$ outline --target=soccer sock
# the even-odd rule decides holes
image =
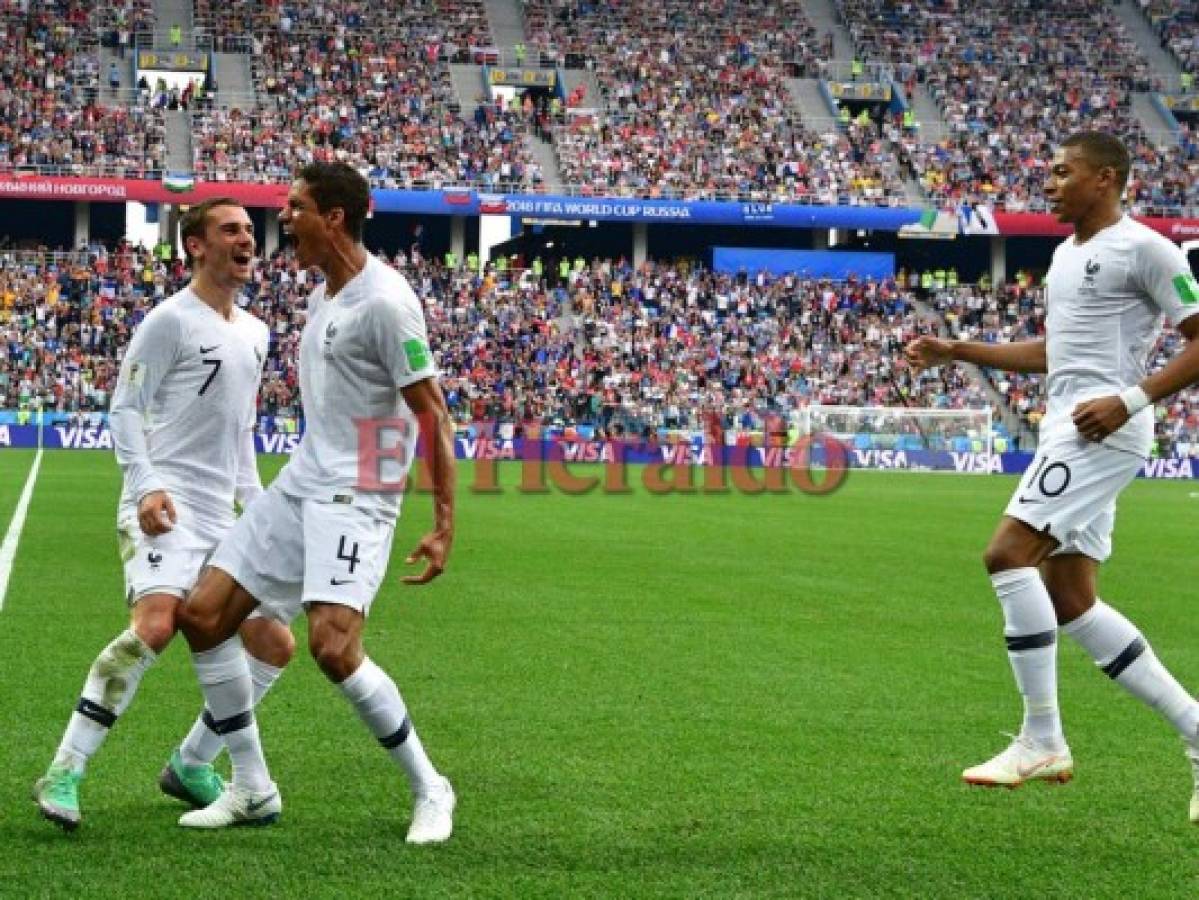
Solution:
[[[55,757],[55,764],[66,767],[75,772],[82,772],[91,756],[97,752],[117,718],[127,709],[136,692],[143,674],[158,657],[132,629],[127,629],[102,650],[91,666],[75,711],[71,717]]]
[[[1021,735],[1050,750],[1059,750],[1065,746],[1057,701],[1056,644],[1056,616],[1050,596],[1036,568],[1024,567],[992,574],[991,580],[1002,608],[1005,620],[1005,637],[1010,661],[1018,689],[1024,700],[1024,716]]]
[[[1080,644],[1104,672],[1134,696],[1162,714],[1192,746],[1199,748],[1199,704],[1177,681],[1160,662],[1137,627],[1118,611],[1097,599],[1091,609],[1063,627],[1064,631]]]
[[[191,766],[211,764],[225,746],[225,740],[209,726],[215,720],[209,710],[205,709],[197,719],[192,728],[180,747],[183,765]],[[283,671],[248,654],[247,659],[252,685],[252,700],[255,708]]]
[[[253,690],[249,669],[241,640],[235,636],[210,651],[192,653],[193,664],[212,718],[211,729],[223,737],[230,754],[234,785],[256,792],[267,791],[272,785],[260,744],[258,730],[252,708]]]
[[[413,794],[420,796],[440,787],[440,777],[424,750],[407,714],[405,705],[393,680],[367,657],[355,672],[338,686],[341,691],[373,734],[407,775]]]

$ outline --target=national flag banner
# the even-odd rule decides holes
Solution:
[[[443,189],[443,198],[448,205],[461,206],[470,205],[472,198],[472,193],[471,188],[457,187]]]
[[[174,193],[185,193],[194,190],[196,183],[194,173],[187,173],[169,172],[163,175],[162,181],[163,187]]]
[[[507,203],[504,194],[479,194],[480,213],[485,214],[504,214],[507,210]]]

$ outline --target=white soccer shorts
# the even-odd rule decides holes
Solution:
[[[1080,553],[1102,563],[1110,556],[1117,497],[1135,478],[1145,462],[1134,454],[1086,441],[1072,434],[1048,439],[1040,447],[1005,510],[1005,514],[1051,535],[1061,543],[1055,554]]]
[[[118,544],[124,570],[126,601],[131,606],[148,594],[165,594],[183,599],[192,588],[212,551],[211,547],[206,547],[185,529],[177,525],[164,535],[148,536],[141,529],[136,516],[123,518],[118,524]]]
[[[245,511],[213,556],[210,564],[228,573],[258,601],[263,614],[287,623],[307,604],[321,602],[351,607],[367,615],[387,569],[395,523],[383,521],[363,510],[347,504],[320,502],[289,496],[273,486]]]

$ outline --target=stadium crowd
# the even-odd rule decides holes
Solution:
[[[193,0],[195,28],[214,35],[214,45],[230,52],[257,50],[257,42],[279,35],[289,40],[319,34],[343,38],[349,35],[373,35],[390,39],[402,38],[425,51],[432,49],[432,60],[468,62],[478,48],[490,46],[490,32],[483,3],[479,0],[405,0],[401,3],[365,3],[360,0],[318,0],[314,2],[283,2],[279,0],[233,0],[221,2]]]
[[[367,171],[374,184],[386,187],[435,187],[447,184],[475,183],[495,189],[531,189],[542,181],[542,173],[525,144],[525,115],[518,106],[507,108],[494,102],[481,103],[472,111],[457,111],[448,68],[426,57],[435,51],[402,35],[382,39],[359,31],[336,36],[320,34],[273,34],[257,44],[256,66],[263,102],[246,108],[218,108],[194,116],[196,172],[217,180],[261,181],[285,180],[296,165],[315,160],[341,160]]]
[[[1194,74],[1199,71],[1199,10],[1191,0],[1138,0],[1142,12],[1149,18],[1161,40],[1162,46],[1174,54],[1183,70],[1193,79]]]
[[[910,203],[906,180],[940,203],[981,202],[1013,210],[1043,210],[1040,188],[1054,141],[1083,125],[1112,129],[1130,138],[1136,162],[1128,199],[1138,211],[1171,214],[1199,208],[1199,147],[1188,129],[1174,136],[1145,134],[1132,112],[1131,92],[1157,86],[1141,52],[1101,0],[1062,6],[1025,0],[969,8],[939,0],[838,0],[836,6],[862,58],[888,63],[905,91],[928,90],[947,129],[904,126],[880,113],[838,121],[803,120],[788,89],[788,78],[820,76],[831,53],[832,35],[817,33],[800,0],[700,0],[595,4],[578,0],[524,0],[527,51],[590,71],[598,96],[576,89],[570,98],[522,97],[508,105],[479,84],[480,98],[468,102],[455,90],[448,63],[478,61],[494,42],[480,0],[405,1],[400,9],[350,0],[310,3],[195,0],[196,29],[250,56],[257,99],[211,96],[193,117],[195,168],[201,178],[262,181],[281,177],[309,159],[343,159],[363,168],[378,186],[419,188],[471,182],[486,189],[538,191],[548,180],[529,145],[540,135],[553,141],[564,185],[586,194],[879,204]],[[95,6],[67,0],[0,0],[0,168],[38,168],[45,173],[160,178],[166,158],[162,106],[145,93],[128,108],[99,104],[99,42],[125,48],[130,32],[155,26],[152,2],[138,0]],[[1187,68],[1194,61],[1194,9],[1178,0],[1141,0],[1165,43]]]
[[[1122,134],[1134,149],[1134,176],[1128,200],[1140,212],[1165,214],[1199,206],[1199,156],[1188,142],[1179,147],[1170,137],[1159,141],[1144,132],[1132,112],[1132,92],[1156,90],[1161,86],[1123,24],[1109,13],[1105,0],[1084,0],[1071,4],[1045,4],[1029,0],[964,8],[934,0],[912,0],[898,5],[881,0],[838,0],[839,10],[861,56],[888,61],[909,94],[923,86],[937,104],[949,133],[929,136],[913,129],[899,135],[903,158],[931,197],[946,201],[986,202],[1012,210],[1045,210],[1041,189],[1054,144],[1084,126]]]
[[[94,48],[96,29],[139,14],[139,3],[116,4],[97,20],[89,4],[69,2],[13,2],[0,3],[0,171],[35,168],[45,174],[79,176],[106,174],[117,177],[160,178],[165,152],[163,121],[159,112],[141,104],[107,107],[98,102],[99,57]]]
[[[553,131],[564,183],[581,186],[584,193],[628,196],[741,197],[764,200],[883,204],[903,201],[904,193],[897,161],[873,120],[840,129],[830,121],[823,131],[803,122],[786,87],[786,77],[815,76],[829,55],[831,36],[819,37],[798,0],[768,5],[714,0],[697,5],[679,0],[602,5],[546,0],[525,0],[525,14],[531,42],[543,54],[565,56],[593,70],[601,95],[584,102],[604,112],[570,119]]]
[[[773,278],[763,273],[718,274],[686,263],[650,263],[635,269],[624,260],[573,261],[562,268],[530,260],[530,268],[447,268],[414,252],[389,257],[409,278],[423,303],[448,402],[460,429],[482,421],[513,426],[529,421],[582,434],[648,434],[655,431],[699,431],[716,419],[728,430],[759,430],[772,414],[788,421],[809,404],[964,409],[989,405],[989,393],[964,370],[954,366],[914,375],[901,358],[902,345],[935,326],[919,316],[905,278],[837,283],[795,276]],[[0,251],[0,409],[29,408],[39,402],[56,413],[86,415],[105,411],[124,347],[149,308],[187,282],[185,266],[154,251],[122,245],[55,254]],[[299,338],[312,277],[285,251],[261,263],[243,301],[247,309],[267,322],[272,337],[259,402],[263,430],[295,431],[302,413],[297,373]],[[967,285],[924,292],[955,336],[993,341],[1029,339],[1038,335],[1044,304],[1039,288],[1014,283],[994,291]],[[1199,452],[1199,391],[1159,408],[1160,451]],[[992,383],[1027,426],[1035,428],[1044,405],[1039,379],[991,373]],[[1159,363],[1171,353],[1178,339],[1170,334],[1159,349]]]

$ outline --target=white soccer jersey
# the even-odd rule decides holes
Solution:
[[[1046,339],[1048,363],[1046,416],[1041,424],[1042,439],[1074,430],[1071,415],[1078,402],[1118,393],[1144,379],[1148,358],[1160,332],[1163,313],[1175,325],[1199,311],[1199,292],[1185,257],[1177,245],[1127,216],[1080,245],[1071,237],[1056,248],[1047,279]],[[1104,441],[1105,445],[1144,456],[1149,453],[1153,432],[1153,410],[1147,407]]]
[[[263,322],[235,306],[232,321],[226,320],[186,287],[151,311],[136,330],[123,361],[109,416],[118,463],[125,475],[119,517],[127,519],[145,493],[165,489],[176,506],[179,531],[207,546],[218,542],[233,522],[234,495],[244,501],[261,490],[255,462],[253,435],[259,381],[268,346],[268,329]]]
[[[404,276],[369,254],[365,267],[332,298],[326,298],[326,286],[318,286],[310,297],[307,322],[301,339],[299,372],[306,430],[294,455],[279,476],[280,490],[292,496],[324,501],[353,503],[394,521],[402,499],[400,493],[360,490],[358,424],[400,419],[406,424],[404,461],[383,471],[382,481],[399,482],[410,468],[418,431],[418,423],[398,389],[436,375],[421,305]],[[395,445],[395,433],[379,441],[381,446]]]

